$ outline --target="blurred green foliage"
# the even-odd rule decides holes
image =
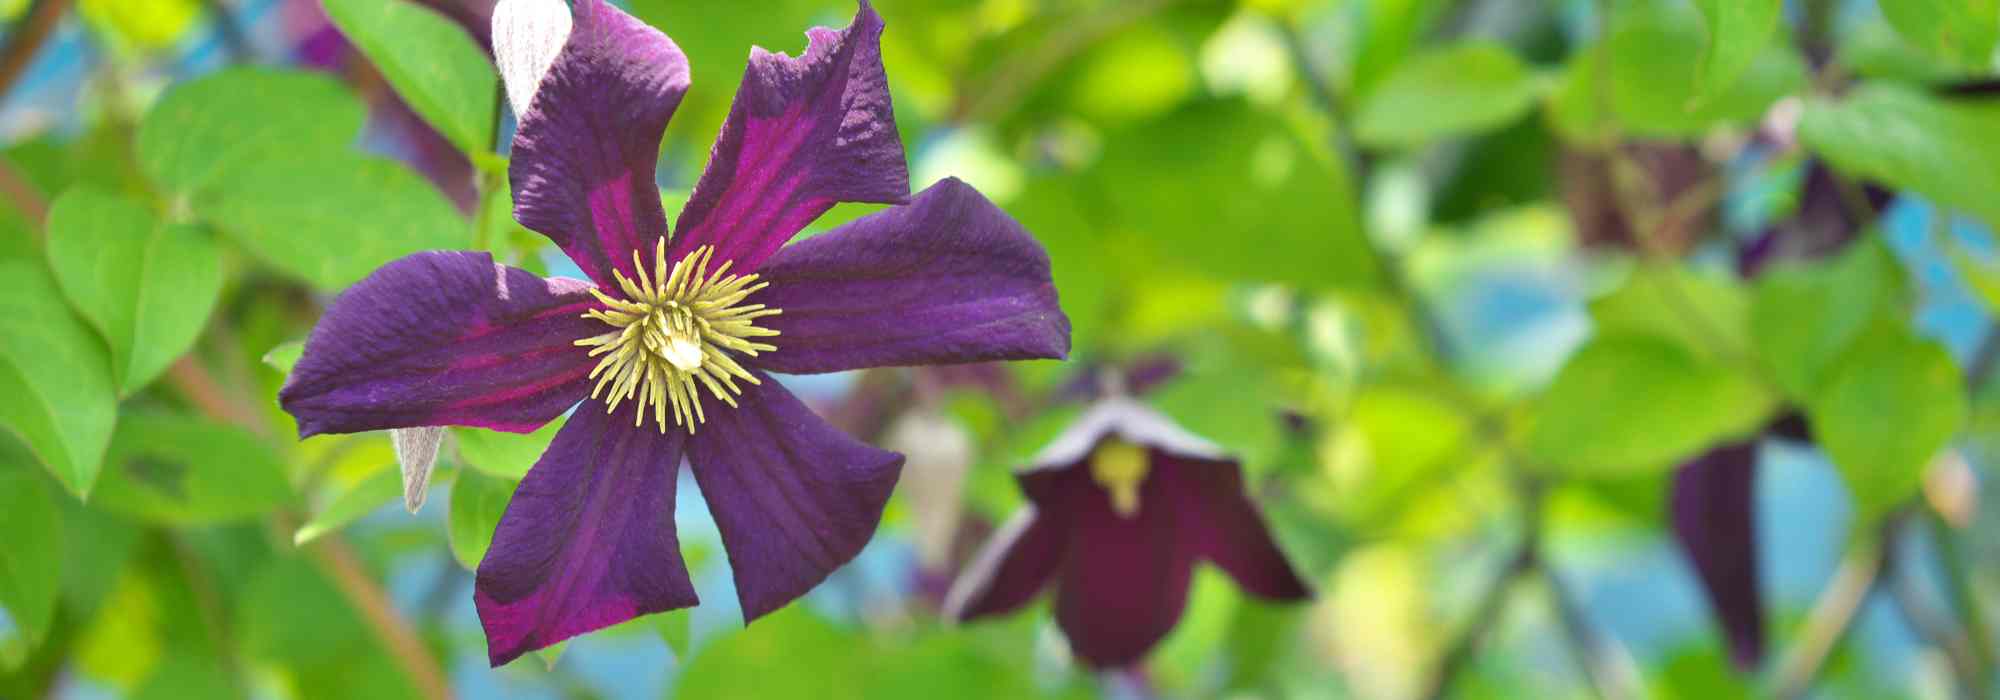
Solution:
[[[404,516],[396,458],[384,434],[298,439],[275,394],[328,299],[384,263],[416,250],[478,248],[537,272],[557,267],[546,240],[511,221],[498,79],[475,39],[434,7],[457,0],[81,1],[75,31],[43,51],[81,66],[55,120],[0,119],[0,576],[0,697],[252,697],[429,697],[450,681],[541,696],[802,697],[1766,697],[1815,683],[1825,697],[1990,696],[2000,564],[1991,506],[1962,521],[1954,504],[1989,493],[1998,400],[1980,387],[1998,345],[1949,346],[1935,318],[1951,288],[1964,287],[1980,333],[2000,307],[2000,110],[1995,0],[947,0],[881,0],[885,60],[917,187],[951,174],[977,185],[1045,244],[1075,335],[1072,362],[1016,364],[969,386],[928,370],[874,371],[833,382],[815,405],[860,438],[881,445],[901,418],[929,419],[880,535],[882,558],[841,574],[808,599],[744,629],[729,608],[646,617],[493,672],[460,607],[509,497],[562,422],[527,435],[452,429],[425,513]],[[955,628],[938,620],[938,586],[1022,501],[1011,474],[1080,412],[1062,389],[1156,354],[1182,367],[1146,400],[1242,459],[1251,493],[1319,597],[1308,607],[1267,606],[1204,568],[1178,629],[1136,671],[1095,676],[1071,662],[1044,603],[997,622]],[[1641,567],[1670,615],[1707,610],[1669,535],[1668,493],[1677,467],[1721,444],[1757,440],[1794,413],[1807,425],[1814,468],[1842,487],[1806,541],[1776,514],[1756,521],[1830,556],[1902,551],[1864,590],[1887,590],[1913,568],[1944,622],[1940,633],[1909,615],[1918,652],[1854,638],[1822,618],[1832,567],[1792,566],[1766,584],[1774,661],[1759,671],[1733,668],[1715,625],[1646,614],[1655,601],[1578,597],[1571,583]],[[695,83],[666,133],[659,183],[671,213],[700,173],[753,45],[796,54],[807,26],[845,23],[851,2],[634,0],[624,5],[680,43]],[[452,187],[382,126],[402,110],[442,136],[478,199],[456,207]],[[317,10],[354,48],[346,71],[317,73],[291,60]],[[574,656],[625,653],[664,648],[673,661],[654,687]],[[697,581],[727,581],[713,534],[683,522],[685,554]],[[252,16],[248,55],[219,60],[212,44]],[[8,46],[27,39],[29,8],[3,4]],[[879,209],[843,204],[809,234]],[[0,118],[24,111],[30,81],[16,80]],[[1912,233],[1882,201],[1932,216]],[[1760,504],[1795,486],[1765,473]]]

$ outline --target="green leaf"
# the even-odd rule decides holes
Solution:
[[[0,671],[16,668],[25,660],[28,653],[47,639],[59,594],[64,551],[63,522],[50,494],[39,476],[28,471],[24,465],[0,467],[0,532],[7,533],[4,542],[0,542],[0,607],[13,622],[17,635],[0,634]]]
[[[487,152],[491,147],[496,120],[498,78],[490,59],[461,27],[436,12],[406,0],[324,0],[325,11],[334,24],[380,70],[387,81],[411,108],[466,154]]]
[[[294,545],[303,546],[324,535],[341,529],[393,501],[400,502],[402,491],[400,471],[385,463],[383,468],[339,494],[324,508],[315,514],[294,533]],[[435,473],[433,478],[442,478]]]
[[[1812,267],[1781,266],[1760,277],[1751,309],[1751,334],[1758,353],[1778,384],[1795,401],[1811,397],[1829,368],[1882,310],[1896,307],[1902,295],[1901,271],[1891,254],[1871,239],[1855,243],[1837,259]]]
[[[476,570],[489,547],[497,526],[509,502],[518,482],[493,477],[470,469],[462,470],[452,488],[448,526],[448,543],[453,554],[467,570]]]
[[[1719,94],[1731,86],[1765,49],[1779,24],[1783,0],[1696,0],[1695,5],[1702,15],[1708,36],[1697,90],[1704,96]]]
[[[1409,59],[1388,76],[1360,108],[1355,127],[1356,137],[1365,145],[1381,148],[1418,146],[1442,138],[1470,134],[1501,127],[1516,120],[1531,107],[1538,85],[1521,61],[1504,46],[1489,42],[1469,42],[1438,49]]]
[[[1739,372],[1703,360],[1673,341],[1641,336],[1599,336],[1577,352],[1560,371],[1538,403],[1539,413],[1529,432],[1527,447],[1543,468],[1589,476],[1614,476],[1663,470],[1723,439],[1749,434],[1763,424],[1776,402],[1755,381]]]
[[[152,381],[195,343],[217,302],[223,282],[219,248],[206,232],[187,226],[159,224],[140,203],[79,187],[66,193],[53,204],[49,214],[47,252],[55,277],[78,310],[98,329],[110,346],[113,374],[122,395],[130,395]]]
[[[2000,102],[1989,100],[1958,100],[1936,97],[1911,88],[1867,82],[1839,101],[1816,99],[1809,102],[1799,127],[1799,139],[1845,175],[1879,181],[1892,188],[1914,190],[1945,206],[1965,209],[1992,225],[2000,225],[2000,199],[1992,195],[2000,189]]]
[[[304,341],[288,341],[273,347],[262,356],[261,361],[284,375],[288,376],[301,357],[304,349]]]
[[[1830,371],[1825,383],[1806,405],[1814,437],[1843,476],[1856,505],[1861,524],[1872,523],[1918,494],[1927,466],[1965,422],[1969,407],[1959,369],[1942,346],[1916,337],[1902,320],[1886,315],[1879,318]]]
[[[1877,3],[1888,23],[1910,43],[1936,56],[1952,60],[1971,67],[1991,68],[1996,39],[2000,39],[2000,3],[1995,0],[1882,0]]]
[[[520,434],[474,428],[453,428],[460,457],[469,466],[490,475],[518,482],[540,458],[566,421],[566,417],[558,417],[532,433]]]
[[[1648,336],[1669,340],[1705,359],[1724,360],[1750,349],[1750,294],[1733,276],[1666,264],[1642,264],[1634,269],[1622,287],[1589,305],[1598,334]]]
[[[363,104],[332,78],[314,73],[263,68],[231,68],[175,86],[147,113],[140,126],[137,147],[140,167],[158,188],[178,199],[205,190],[232,169],[258,162],[281,162],[297,169],[306,155],[349,150],[360,134],[366,114]]]
[[[102,477],[97,503],[105,508],[156,523],[181,526],[230,522],[261,515],[294,502],[293,492],[286,477],[286,465],[274,449],[255,436],[239,428],[189,416],[131,413],[121,417],[105,462],[108,468]]]
[[[1622,3],[1615,9],[1608,36],[1602,43],[1573,53],[1559,85],[1550,98],[1550,117],[1557,131],[1571,141],[1599,145],[1612,135],[1673,138],[1696,137],[1716,127],[1751,124],[1760,119],[1774,101],[1805,88],[1806,67],[1797,53],[1779,45],[1766,45],[1725,89],[1703,90],[1705,32],[1697,15],[1683,5],[1653,1]]]
[[[392,161],[351,155],[321,156],[309,168],[288,160],[251,161],[234,166],[217,182],[213,192],[194,201],[195,210],[269,263],[331,292],[352,284],[384,264],[405,255],[425,250],[462,249],[469,245],[469,225],[440,193],[415,173]]]
[[[23,261],[0,261],[0,422],[21,437],[35,455],[73,495],[86,498],[95,482],[116,419],[117,401],[104,344],[65,305],[56,284],[40,264]]]
[[[1975,255],[1954,239],[1947,246],[1946,250],[1954,269],[1974,294],[1988,314],[2000,314],[2000,265]]]
[[[1197,103],[1158,120],[1106,136],[1102,159],[1077,181],[1060,183],[1080,190],[1079,200],[1090,204],[1097,229],[1110,228],[1125,243],[1157,258],[1148,264],[1183,267],[1222,279],[1287,283],[1309,288],[1365,288],[1376,282],[1373,251],[1362,234],[1349,176],[1335,158],[1323,157],[1311,139],[1289,125],[1229,101]],[[1057,261],[1056,275],[1065,275],[1064,264],[1103,274],[1102,256]],[[1147,265],[1135,263],[1127,268],[1149,273]]]

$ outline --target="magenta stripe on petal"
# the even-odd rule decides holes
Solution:
[[[949,178],[926,190],[909,204],[880,212],[780,250],[760,271],[771,286],[753,300],[783,311],[763,323],[779,333],[776,350],[751,360],[759,367],[790,374],[877,367],[1065,357],[1069,349],[1069,323],[1059,306],[1046,251],[1013,220],[964,182]]]
[[[903,457],[859,442],[826,422],[770,377],[760,374],[761,385],[745,384],[736,409],[709,402],[706,420],[690,439],[689,461],[701,490],[715,518],[731,567],[746,623],[779,608],[810,590],[860,551],[873,534],[902,468]]]
[[[681,429],[634,428],[632,402],[607,415],[602,403],[590,400],[573,413],[546,452],[518,486],[496,530],[491,548],[479,565],[475,585],[475,603],[488,640],[490,662],[496,667],[532,650],[646,614],[695,605],[698,601],[679,549],[673,516],[675,486],[686,433]]]
[[[426,251],[393,261],[337,297],[309,337],[303,354],[280,393],[280,405],[297,419],[301,436],[435,425],[467,425],[519,432],[533,431],[583,398],[592,361],[573,341],[604,331],[601,323],[580,317],[591,303],[588,284],[578,280],[543,279],[525,271],[495,264],[487,253]]]
[[[661,135],[689,85],[689,71],[683,52],[665,35],[601,0],[578,0],[573,31],[522,118],[514,142],[510,174],[515,200],[515,216],[523,225],[549,237],[601,286],[614,287],[613,269],[634,275],[632,252],[639,251],[650,257],[655,242],[666,233],[666,221],[654,177]]]
[[[736,270],[752,271],[789,239],[838,202],[902,203],[910,195],[906,159],[896,126],[880,54],[881,19],[865,1],[846,30],[816,28],[808,32],[810,46],[799,59],[754,48],[745,75],[705,170],[675,226],[675,259],[703,245],[716,245],[715,259],[734,261]]]

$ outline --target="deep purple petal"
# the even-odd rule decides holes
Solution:
[[[565,46],[541,84],[516,133],[510,170],[517,220],[526,227],[547,235],[600,285],[613,286],[613,269],[634,275],[632,252],[651,254],[655,242],[666,233],[665,216],[654,179],[661,134],[689,85],[689,71],[683,52],[663,34],[601,0],[577,1],[574,27]]]
[[[1674,533],[1691,560],[1728,641],[1733,661],[1742,669],[1751,670],[1762,664],[1765,650],[1763,603],[1758,578],[1755,515],[1753,505],[1757,443],[1753,441],[1721,445],[1682,466],[1673,479],[1671,506]]]
[[[816,28],[807,33],[811,44],[800,59],[753,48],[743,80],[707,164],[676,224],[675,259],[702,245],[716,245],[715,259],[734,261],[736,270],[754,271],[768,256],[837,202],[901,203],[908,199],[909,185],[904,151],[896,127],[880,53],[881,19],[865,1],[847,30]]]
[[[281,406],[297,419],[301,436],[436,425],[466,425],[516,432],[530,432],[584,398],[592,359],[572,342],[603,331],[603,324],[580,316],[595,304],[582,280],[543,279],[525,271],[495,264],[489,254],[468,252],[423,252],[390,262],[339,296],[309,336],[303,354],[279,395]]]
[[[1235,461],[1184,459],[1156,452],[1153,457],[1153,480],[1165,480],[1167,487],[1176,493],[1197,552],[1229,574],[1243,589],[1254,595],[1271,600],[1292,601],[1309,598],[1310,592],[1281,552],[1256,508],[1245,493],[1239,465]]]
[[[1059,308],[1046,252],[1018,224],[966,184],[950,178],[929,189],[909,205],[880,212],[778,251],[760,272],[771,285],[752,300],[783,311],[762,323],[781,334],[771,342],[779,349],[753,359],[758,367],[788,373],[810,373],[877,367],[1066,357],[1069,347],[1069,321]]]
[[[633,402],[608,415],[601,403],[592,400],[579,407],[517,488],[498,526],[490,549],[478,567],[474,600],[487,637],[490,662],[496,667],[532,650],[646,614],[695,605],[698,601],[678,546],[672,509],[685,432],[677,428],[633,427]]]
[[[1114,512],[1107,491],[1091,482],[1081,470],[1073,470],[1066,489],[1071,526],[1069,552],[1056,595],[1056,617],[1075,655],[1094,668],[1122,667],[1136,662],[1171,631],[1184,610],[1196,556],[1196,522],[1173,506],[1175,495],[1165,479],[1148,478],[1140,488],[1140,508],[1129,519]]]
[[[1045,517],[1031,505],[1018,512],[999,533],[995,534],[978,556],[953,585],[946,599],[944,615],[949,619],[963,621],[1011,612],[1035,597],[1051,580],[1066,556],[1069,542],[1069,527],[1060,513]]]
[[[779,608],[811,589],[856,555],[872,536],[902,468],[903,456],[866,445],[832,427],[769,376],[758,374],[761,385],[740,384],[745,390],[734,409],[705,398],[706,418],[690,440],[689,455],[695,477],[716,521],[731,566],[746,623]]]

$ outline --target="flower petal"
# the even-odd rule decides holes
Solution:
[[[1113,511],[1108,492],[1090,482],[1086,470],[1070,470],[1062,492],[1071,516],[1071,555],[1064,566],[1056,598],[1056,617],[1075,655],[1094,668],[1123,667],[1139,660],[1174,628],[1184,609],[1197,552],[1194,543],[1196,523],[1170,505],[1174,495],[1166,479],[1148,478],[1141,487],[1139,510],[1128,518]],[[1062,507],[1038,500],[1037,507],[1051,509]]]
[[[910,195],[906,159],[896,126],[880,54],[881,19],[864,0],[852,24],[844,31],[818,27],[808,32],[810,46],[799,59],[753,47],[747,70],[705,170],[675,226],[675,260],[702,245],[715,245],[715,259],[734,261],[736,270],[749,271],[837,202],[902,203]]]
[[[492,51],[514,113],[518,119],[525,115],[540,84],[563,49],[573,27],[572,11],[564,0],[501,0],[492,8],[490,26]]]
[[[549,237],[601,286],[614,287],[613,269],[633,276],[633,251],[649,252],[667,229],[654,175],[661,135],[689,85],[689,72],[683,52],[666,36],[601,0],[580,0],[575,3],[574,26],[563,49],[537,88],[515,135],[510,173],[518,222]]]
[[[672,510],[685,433],[678,429],[634,428],[632,402],[609,414],[597,400],[579,407],[517,488],[494,534],[493,543],[476,571],[475,602],[488,642],[490,663],[499,667],[526,652],[646,614],[696,605],[698,600],[679,550]]]
[[[1032,505],[1018,512],[984,547],[978,557],[956,580],[946,598],[944,615],[950,620],[964,621],[1011,612],[1030,600],[1048,584],[1067,555],[1069,530],[1060,513],[1044,515]]]
[[[1693,563],[1730,646],[1732,658],[1740,669],[1753,669],[1762,664],[1765,648],[1762,599],[1758,579],[1754,502],[1757,443],[1753,441],[1721,445],[1682,466],[1675,476],[1670,498],[1674,533]]]
[[[1192,526],[1189,533],[1199,554],[1225,571],[1248,593],[1271,600],[1288,601],[1305,599],[1311,594],[1286,559],[1254,505],[1245,494],[1240,467],[1235,461],[1178,458],[1155,451],[1153,455],[1155,480],[1164,479],[1168,488],[1177,491],[1183,520]]]
[[[588,284],[577,280],[543,279],[525,271],[495,264],[488,253],[425,251],[389,263],[338,297],[308,338],[304,352],[279,395],[281,406],[298,420],[300,436],[437,425],[466,425],[529,433],[584,398],[592,359],[572,342],[603,331],[602,324],[580,316],[597,303],[587,294]]]
[[[783,311],[763,323],[780,334],[772,343],[779,349],[754,359],[759,367],[787,373],[810,373],[873,367],[1066,357],[1069,347],[1069,322],[1058,305],[1046,251],[1015,222],[968,185],[950,178],[920,194],[911,204],[886,210],[780,250],[759,273],[772,285],[753,300]]]
[[[736,409],[708,402],[707,417],[690,440],[690,462],[700,488],[714,516],[730,562],[746,623],[777,609],[810,590],[860,551],[874,532],[903,464],[903,456],[865,445],[828,424],[772,378],[759,374],[760,385],[744,384]]]

